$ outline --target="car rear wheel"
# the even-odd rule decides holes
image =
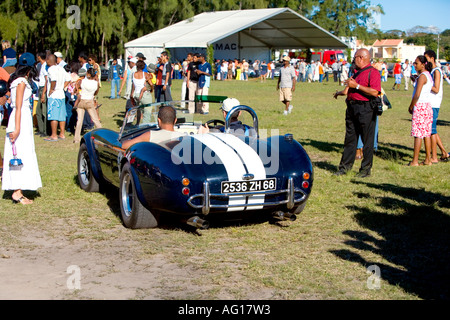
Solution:
[[[149,210],[145,208],[139,200],[136,191],[135,182],[131,170],[130,164],[126,163],[122,170],[120,178],[120,186],[119,190],[120,194],[120,202],[121,214],[123,222],[126,227],[134,229],[147,228],[154,228],[158,226],[158,223],[156,218]]]
[[[84,191],[89,192],[99,192],[99,184],[95,178],[92,173],[92,167],[90,158],[87,149],[86,145],[83,143],[80,147],[78,155],[77,172],[78,170],[78,179],[80,186]]]
[[[305,202],[301,204],[296,208],[295,209],[295,210],[290,211],[291,213],[296,214],[296,215],[301,213],[304,209],[306,205],[306,200]]]

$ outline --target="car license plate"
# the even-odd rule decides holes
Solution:
[[[249,193],[257,191],[263,191],[276,190],[276,178],[272,178],[268,179],[261,180],[243,181],[238,181],[232,182],[226,181],[221,183],[221,193],[236,193],[249,192]]]

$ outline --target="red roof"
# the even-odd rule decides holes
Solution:
[[[385,39],[383,40],[376,40],[374,44],[373,43],[373,47],[379,47],[394,46],[398,46],[402,44],[403,40],[404,39]]]

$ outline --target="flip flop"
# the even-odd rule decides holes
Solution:
[[[441,157],[440,160],[442,162],[448,162],[450,159],[450,152],[449,154],[448,152],[447,157]]]
[[[423,161],[423,162],[420,163],[419,166],[432,166],[432,163],[431,162],[427,164]]]
[[[58,140],[65,140],[65,137],[58,137]]]
[[[29,199],[24,196],[23,196],[18,199],[17,200],[12,198],[12,202],[15,204],[21,203],[23,205],[28,205],[33,203],[33,201]]]
[[[46,138],[45,137],[44,141],[49,141],[54,142],[58,141],[58,139]]]

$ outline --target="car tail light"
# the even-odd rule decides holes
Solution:
[[[185,195],[189,195],[190,191],[190,189],[186,187],[185,186],[182,190],[182,194]]]
[[[182,183],[184,186],[188,186],[190,184],[190,180],[187,178],[183,178]]]
[[[310,174],[308,172],[304,172],[306,173],[303,173],[303,179],[308,180],[310,179]]]
[[[307,181],[303,181],[302,186],[305,190],[306,189],[309,187],[309,182]]]

